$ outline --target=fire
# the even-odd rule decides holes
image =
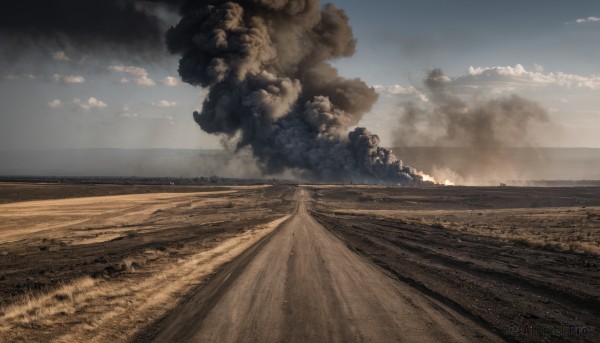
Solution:
[[[435,178],[429,175],[424,173],[423,171],[419,171],[417,174],[422,177],[422,181],[426,182],[430,182],[436,185],[453,186],[456,184],[447,178],[442,184],[442,182],[438,182]]]
[[[428,182],[432,182],[437,184],[438,182],[431,176],[426,174],[421,171],[421,172],[418,173],[422,178],[423,181]]]

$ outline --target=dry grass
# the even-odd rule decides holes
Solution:
[[[222,241],[217,245],[183,259],[170,257],[169,251],[148,250],[136,258],[130,258],[122,261],[122,268],[130,271],[125,276],[115,279],[93,279],[86,277],[64,285],[48,293],[27,297],[16,303],[10,305],[0,312],[0,341],[46,341],[50,340],[60,342],[123,342],[143,326],[150,323],[176,304],[182,295],[199,283],[221,265],[237,256],[250,246],[272,231],[290,216],[285,216],[268,224],[246,230],[238,235]],[[136,271],[136,266],[146,264],[142,271]]]
[[[462,210],[458,211],[448,210],[399,211],[391,210],[337,210],[336,213],[353,213],[377,215],[392,218],[411,224],[424,225],[458,231],[500,239],[509,242],[528,245],[537,248],[586,254],[600,255],[600,207],[563,207],[561,208],[515,209],[481,210]]]
[[[80,299],[82,295],[91,293],[92,288],[96,285],[96,281],[89,277],[73,281],[60,287],[53,291],[43,294],[35,296],[26,296],[25,299],[17,304],[10,305],[1,313],[0,331],[4,331],[10,327],[10,323],[16,323],[22,327],[36,326],[40,324],[50,325],[53,323],[48,319],[54,316],[65,316],[74,314],[77,308],[76,304]]]
[[[600,255],[600,221],[590,219],[590,214],[600,213],[600,208],[548,208],[532,210],[506,210],[478,211],[474,214],[452,217],[445,223],[449,229],[459,230],[475,234],[494,237],[510,242],[524,244],[537,248],[586,254]]]
[[[195,200],[195,206],[201,206],[203,201],[223,201],[219,199],[212,199],[208,197],[234,193],[235,189],[216,192],[176,193],[158,193],[125,195],[34,201],[0,204],[0,242],[4,243],[33,237],[35,235],[53,235],[57,237],[64,237],[64,233],[95,224],[99,222],[106,226],[118,226],[133,223],[139,223],[145,220],[158,210],[164,210],[175,207],[181,204],[189,204],[191,199]],[[206,200],[197,199],[207,197]]]

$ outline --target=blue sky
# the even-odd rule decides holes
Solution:
[[[421,81],[431,69],[442,68],[458,93],[465,98],[492,98],[515,93],[538,102],[551,114],[552,122],[532,132],[532,143],[543,146],[573,146],[600,147],[600,1],[469,1],[465,0],[387,1],[370,2],[353,0],[333,2],[347,11],[358,43],[356,56],[332,62],[344,76],[361,78],[380,92],[380,100],[361,123],[379,134],[384,145],[393,145],[394,127],[398,125],[399,104],[406,101],[427,102]],[[179,82],[176,56],[149,61],[111,57],[71,56],[60,50],[48,52],[33,51],[15,61],[0,61],[0,149],[99,148],[219,148],[219,138],[203,133],[192,120],[191,112],[200,108],[205,91]]]
[[[421,74],[428,69],[441,68],[450,74],[464,73],[468,66],[525,65],[542,64],[549,69],[581,74],[600,73],[600,22],[584,25],[566,24],[577,19],[592,17],[600,12],[600,3],[596,1],[478,1],[455,0],[451,1],[426,0],[422,1],[384,1],[371,2],[359,1],[336,1],[337,5],[346,9],[350,17],[354,32],[359,41],[358,54],[351,59],[340,63],[344,72],[359,74],[367,81],[393,83],[411,74]]]

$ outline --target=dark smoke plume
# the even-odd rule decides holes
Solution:
[[[405,183],[410,183],[422,180],[413,168],[403,166],[390,150],[380,147],[378,136],[363,128],[357,128],[348,133],[349,129],[356,125],[377,99],[377,94],[360,79],[343,79],[327,61],[354,54],[356,42],[344,11],[331,5],[321,7],[318,0],[268,0],[216,1],[187,1],[181,5],[181,22],[167,32],[167,46],[172,53],[181,55],[179,74],[186,83],[209,88],[209,93],[201,111],[193,113],[195,121],[208,133],[221,134],[236,140],[238,148],[250,147],[266,172],[270,174],[289,169],[303,170],[310,177],[318,180]]]
[[[79,53],[93,53],[97,52],[151,57],[165,54],[164,39],[165,24],[158,15],[159,7],[166,11],[176,11],[176,5],[181,1],[167,0],[56,0],[49,1],[28,0],[8,1],[0,13],[0,41],[4,54],[11,54],[16,59],[22,51],[44,49],[74,50]]]
[[[434,171],[434,176],[442,177],[450,177],[462,183],[476,183],[500,177],[508,178],[518,176],[516,166],[512,165],[515,159],[510,156],[511,151],[510,147],[526,147],[531,145],[530,130],[534,124],[549,122],[549,115],[541,106],[534,102],[515,95],[484,101],[464,101],[451,90],[451,82],[440,69],[431,71],[424,83],[430,102],[429,107],[421,108],[410,102],[402,105],[403,110],[399,127],[395,133],[395,146],[419,146],[460,147],[464,148],[460,163],[453,161],[445,161],[445,156],[432,156],[436,161],[460,166],[452,174],[440,175]]]
[[[408,183],[423,180],[412,168],[403,166],[390,150],[379,147],[379,137],[363,128],[358,128],[349,133],[350,128],[356,125],[377,99],[376,93],[359,79],[343,79],[327,61],[354,55],[356,43],[345,12],[331,5],[321,6],[319,0],[241,0],[235,1],[205,0],[65,0],[43,1],[22,0],[12,2],[0,14],[0,53],[11,54],[16,61],[21,50],[60,50],[139,57],[158,56],[164,51],[164,21],[159,13],[179,13],[181,21],[167,32],[167,47],[170,52],[181,55],[179,72],[184,82],[208,88],[209,94],[200,113],[195,113],[193,117],[205,132],[224,135],[237,142],[237,148],[250,147],[268,175],[289,169],[302,171],[314,179],[401,183]]]

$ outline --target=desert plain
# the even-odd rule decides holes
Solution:
[[[596,342],[600,340],[600,187],[467,187],[263,184],[252,186],[115,185],[15,183],[0,183],[0,342],[106,342],[336,341],[465,342]]]

